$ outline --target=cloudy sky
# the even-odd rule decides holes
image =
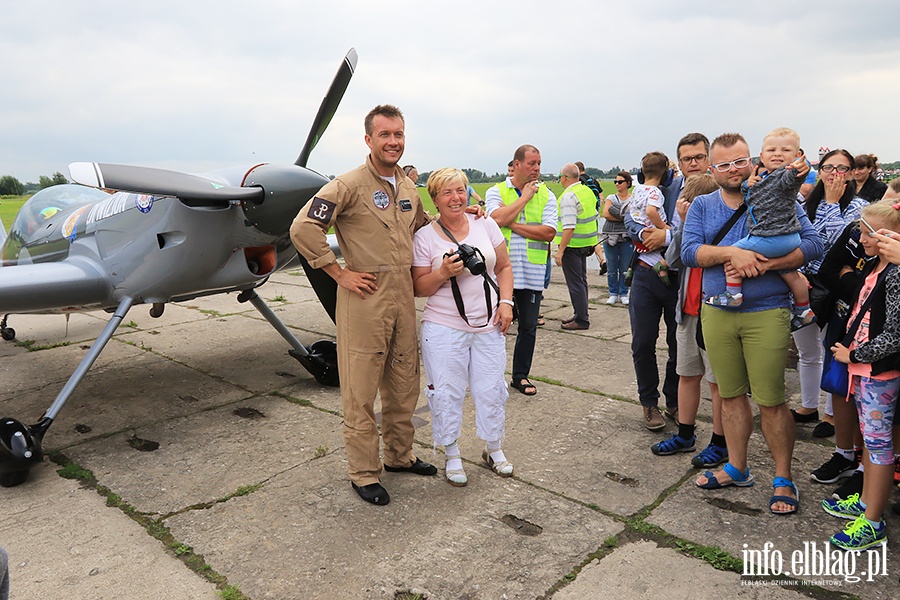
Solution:
[[[25,182],[61,170],[74,161],[112,162],[200,172],[241,164],[293,162],[305,141],[313,116],[345,53],[354,46],[360,62],[340,109],[310,160],[310,168],[335,175],[359,164],[366,154],[361,120],[378,103],[396,103],[405,113],[407,124],[406,162],[428,171],[445,165],[503,172],[516,146],[530,142],[541,149],[546,174],[575,159],[600,168],[635,166],[646,151],[661,150],[673,157],[677,140],[686,132],[742,132],[756,151],[765,133],[779,125],[795,128],[810,155],[822,145],[874,153],[883,161],[900,160],[900,133],[896,109],[900,100],[900,4],[896,0],[731,2],[687,0],[469,2],[254,0],[157,0],[145,3],[91,0],[38,0],[6,4],[0,41],[3,81],[0,96],[0,175],[10,174]]]

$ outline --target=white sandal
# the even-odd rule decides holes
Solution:
[[[505,460],[495,462],[488,451],[484,449],[482,456],[483,459],[496,474],[502,477],[511,477],[513,474],[514,467],[509,461]]]
[[[458,487],[466,487],[468,479],[462,467],[462,463],[460,458],[456,457],[460,462],[460,469],[454,469],[446,468],[446,479],[451,486]],[[447,461],[448,465],[453,459],[448,459]]]

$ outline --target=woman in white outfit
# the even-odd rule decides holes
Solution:
[[[458,441],[461,434],[463,402],[468,388],[474,401],[476,413],[476,434],[487,443],[482,457],[494,472],[505,477],[513,475],[513,466],[504,455],[500,445],[505,429],[505,409],[508,393],[505,377],[506,361],[505,335],[512,320],[513,275],[504,237],[494,219],[476,217],[466,213],[468,180],[463,171],[444,167],[432,173],[427,182],[427,189],[439,213],[439,219],[415,233],[412,274],[416,296],[428,297],[422,317],[421,344],[427,383],[425,390],[431,414],[434,443],[444,447],[446,454],[446,478],[452,486],[466,486],[467,478],[463,468]]]

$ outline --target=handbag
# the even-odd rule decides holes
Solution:
[[[834,293],[821,282],[817,274],[807,274],[806,276],[810,286],[809,292],[810,308],[816,316],[820,327],[824,327],[829,322],[834,306]]]
[[[831,343],[827,347],[823,363],[823,372],[819,387],[826,392],[845,397],[849,394],[849,380],[848,365],[834,359],[833,354],[829,352]],[[875,295],[875,291],[881,286],[887,273],[894,265],[888,265],[879,275],[875,284],[843,338],[842,346],[849,347]]]
[[[747,209],[747,205],[745,202],[737,209],[719,231],[713,239],[710,245],[717,246],[732,228],[736,222]],[[699,318],[699,311],[698,313],[697,326],[695,334],[695,339],[698,346],[701,350],[706,350],[705,343],[702,331],[702,319]],[[700,303],[700,311],[702,311],[703,302]]]

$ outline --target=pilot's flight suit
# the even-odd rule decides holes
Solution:
[[[415,185],[398,166],[395,170],[398,192],[374,170],[370,157],[365,165],[338,177],[324,186],[300,212],[292,224],[291,235],[294,245],[315,269],[326,266],[337,260],[326,240],[326,232],[333,225],[347,267],[353,271],[376,274],[377,291],[363,299],[354,292],[338,287],[336,310],[338,363],[344,416],[344,438],[351,480],[360,487],[380,481],[382,463],[379,459],[379,442],[374,410],[376,394],[380,389],[385,465],[407,467],[415,460],[412,450],[414,431],[412,417],[420,390],[419,364],[413,284],[411,274],[414,232],[428,221]]]

